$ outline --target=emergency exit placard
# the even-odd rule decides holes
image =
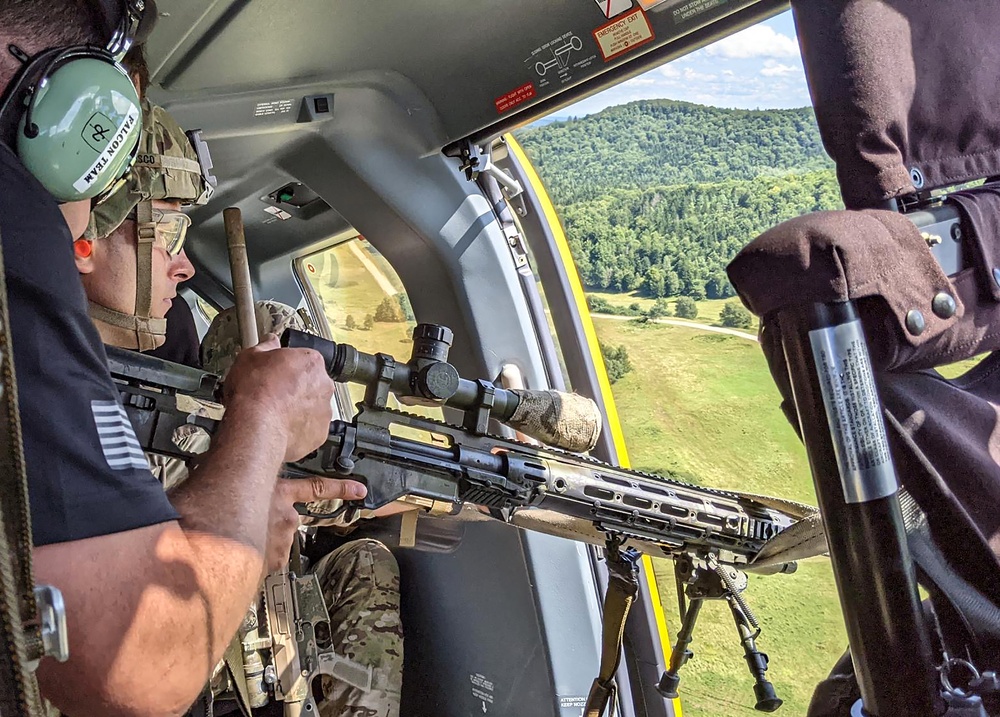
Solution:
[[[653,40],[655,36],[644,13],[641,9],[637,9],[596,29],[593,34],[605,61],[609,61]]]

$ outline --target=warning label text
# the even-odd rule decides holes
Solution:
[[[496,99],[494,103],[499,114],[507,111],[526,101],[530,100],[536,96],[534,84],[530,82]]]
[[[609,61],[619,56],[653,40],[654,34],[644,13],[641,9],[637,9],[597,29],[593,33],[605,61]]]

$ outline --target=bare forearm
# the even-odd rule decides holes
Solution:
[[[199,692],[246,611],[257,583],[262,558],[258,550],[239,542],[203,533],[188,537],[175,521],[112,535],[37,548],[34,552],[37,580],[61,588],[66,605],[71,659],[65,664],[43,659],[38,672],[43,694],[68,715],[181,715]]]
[[[211,448],[186,482],[170,495],[181,517],[178,522],[36,550],[38,578],[62,588],[68,608],[72,660],[63,665],[44,660],[40,673],[44,694],[68,714],[137,715],[181,714],[190,705],[229,643],[257,590],[264,570],[269,504],[285,447],[284,437],[250,412],[240,415],[235,410],[221,426]]]
[[[211,448],[197,463],[187,480],[169,494],[171,502],[181,516],[180,525],[189,534],[205,533],[231,539],[253,547],[263,554],[266,540],[269,500],[281,466],[287,440],[267,414],[256,407],[237,404],[227,408],[227,413],[212,441]]]

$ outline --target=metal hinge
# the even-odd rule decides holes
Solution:
[[[508,173],[493,163],[493,148],[491,144],[483,148],[471,142],[467,141],[461,152],[462,163],[459,168],[466,173],[466,178],[470,181],[479,181],[480,175],[485,174],[496,180],[505,189],[509,199],[513,199],[523,193],[524,189],[520,183]]]

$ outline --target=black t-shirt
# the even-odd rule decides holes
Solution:
[[[108,371],[105,350],[87,312],[85,294],[73,259],[72,239],[56,203],[6,146],[0,143],[0,225],[28,483],[34,542],[38,546],[115,533],[173,520],[178,517],[147,464],[119,400],[118,393]]]

